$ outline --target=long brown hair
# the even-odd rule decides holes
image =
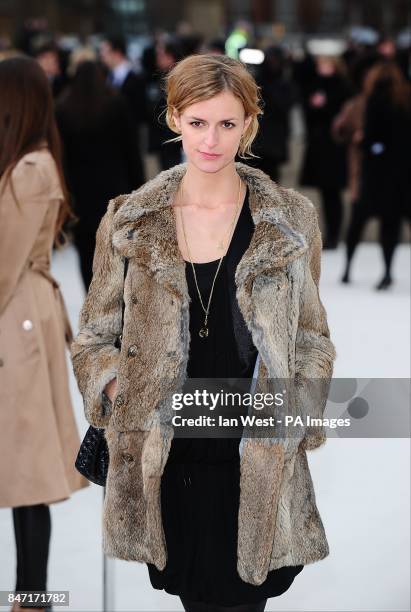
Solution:
[[[385,88],[389,93],[390,98],[393,104],[404,109],[406,111],[410,111],[411,88],[398,65],[392,60],[379,61],[379,62],[370,68],[365,78],[364,85],[364,92],[367,99],[371,96],[379,85],[385,85]]]
[[[50,85],[44,72],[36,61],[28,57],[23,56],[10,58],[0,62],[0,179],[3,184],[3,189],[17,163],[24,155],[37,149],[45,142],[56,164],[64,197],[58,215],[55,228],[54,243],[58,247],[64,244],[66,237],[63,231],[63,225],[69,218],[75,218],[70,208],[68,194],[62,169],[60,140],[54,116],[54,105]]]

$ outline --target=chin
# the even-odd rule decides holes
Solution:
[[[206,173],[214,173],[218,172],[234,161],[234,158],[228,158],[225,156],[215,160],[203,160],[196,156],[187,156],[188,163],[193,165],[199,170]]]

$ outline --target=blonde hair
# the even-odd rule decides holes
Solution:
[[[189,106],[197,102],[207,100],[224,91],[229,91],[242,102],[246,117],[251,116],[252,120],[242,136],[240,141],[238,153],[241,158],[258,157],[251,152],[251,146],[257,134],[259,126],[258,115],[262,114],[260,88],[251,74],[242,62],[231,58],[225,55],[211,54],[195,54],[187,57],[175,64],[165,77],[165,89],[167,98],[166,117],[166,123],[173,132],[180,133],[174,121],[173,112],[181,113]],[[167,140],[166,142],[175,142],[183,140],[181,136]]]

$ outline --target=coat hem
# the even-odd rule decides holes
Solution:
[[[25,501],[26,497],[20,500],[15,500],[15,502],[11,504],[9,503],[5,504],[0,501],[0,508],[12,508],[24,506],[38,505],[41,504],[50,505],[66,501],[76,492],[88,487],[89,483],[86,481],[79,486],[69,490],[69,492],[64,497],[58,496],[59,497],[53,496],[49,498],[42,496],[38,498],[33,498],[29,501]]]

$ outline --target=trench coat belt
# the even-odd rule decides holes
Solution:
[[[55,295],[60,305],[61,313],[63,321],[65,334],[65,340],[69,349],[73,339],[73,334],[64,299],[59,284],[50,273],[49,265],[46,260],[30,260],[28,266],[29,269],[39,273],[51,283],[54,289]]]

